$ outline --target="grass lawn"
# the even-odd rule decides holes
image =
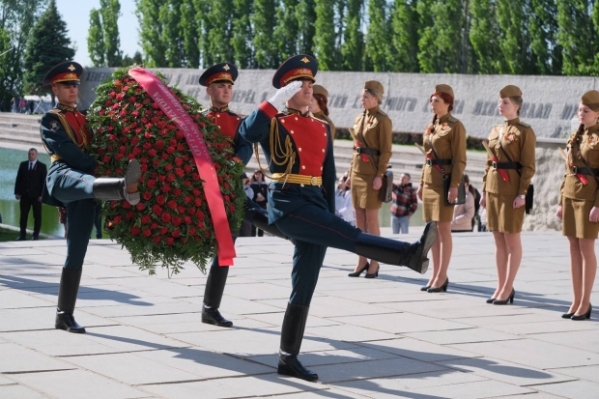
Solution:
[[[0,226],[0,242],[13,241],[15,241],[18,236],[19,236],[19,232],[2,228]],[[31,240],[32,237],[31,234],[27,234],[27,240]],[[40,239],[44,239],[41,236]]]

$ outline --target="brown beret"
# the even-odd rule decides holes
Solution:
[[[592,90],[587,92],[583,95],[581,99],[581,103],[587,106],[593,110],[594,111],[599,112],[599,92],[595,90]]]
[[[522,91],[517,86],[513,85],[508,85],[501,89],[500,92],[500,96],[501,98],[514,97],[521,97],[522,95]]]
[[[440,85],[436,85],[435,90],[436,93],[444,93],[448,94],[453,98],[454,98],[454,94],[452,89],[449,85],[445,84],[438,84]]]
[[[313,94],[319,94],[324,96],[328,98],[329,93],[328,92],[323,86],[319,85],[315,84],[317,85],[313,85]]]
[[[378,96],[382,97],[384,93],[384,88],[382,84],[378,81],[374,80],[369,80],[371,81],[366,81],[364,85],[364,89],[374,91]]]

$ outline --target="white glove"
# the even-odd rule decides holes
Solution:
[[[270,99],[266,100],[274,107],[278,109],[280,104],[284,103],[292,97],[301,90],[303,83],[302,81],[293,81],[287,85],[277,90],[277,92]]]

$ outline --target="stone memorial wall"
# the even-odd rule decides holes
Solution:
[[[584,92],[599,87],[599,79],[591,77],[563,77],[541,76],[417,74],[359,72],[318,72],[317,82],[328,89],[330,117],[338,127],[352,127],[355,116],[361,112],[360,95],[363,83],[367,80],[378,80],[382,82],[386,91],[382,108],[393,119],[393,131],[415,133],[423,131],[432,118],[428,102],[429,96],[433,91],[436,84],[445,83],[452,86],[456,96],[453,114],[463,122],[470,136],[486,137],[494,125],[503,122],[497,111],[498,91],[507,84],[515,84],[523,90],[524,103],[521,113],[521,119],[532,125],[538,137],[551,138],[564,138],[572,130],[571,121],[576,115],[579,99]],[[249,114],[264,100],[276,92],[271,83],[274,70],[241,70],[235,86],[233,100],[230,105],[231,109],[242,114]],[[170,84],[174,84],[206,106],[209,102],[204,88],[197,83],[202,70],[190,69],[154,69],[165,75]],[[112,68],[88,68],[82,78],[80,94],[80,109],[87,109],[95,97],[94,88],[110,77]]]

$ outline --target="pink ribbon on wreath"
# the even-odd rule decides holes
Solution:
[[[151,98],[156,102],[164,114],[176,123],[179,128],[184,134],[188,145],[192,153],[200,176],[203,181],[203,186],[210,214],[213,222],[217,244],[217,254],[220,267],[233,265],[233,260],[236,256],[233,240],[224,206],[224,202],[213,163],[201,131],[166,85],[153,73],[141,67],[136,67],[129,70],[129,75],[135,79],[146,91]]]

